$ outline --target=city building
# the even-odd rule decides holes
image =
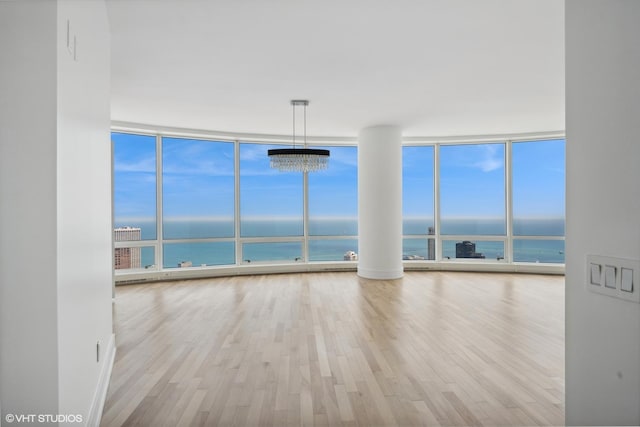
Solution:
[[[465,241],[456,243],[456,258],[470,258],[483,259],[486,257],[481,253],[476,252],[476,244],[469,241]]]
[[[114,250],[114,263],[115,269],[133,269],[141,267],[141,247],[116,247]],[[141,238],[141,229],[136,227],[130,227],[119,227],[114,229],[114,242],[133,241],[139,241]]]
[[[408,424],[485,424],[495,416],[504,425],[549,425],[548,414],[562,412],[565,425],[640,425],[640,303],[592,290],[622,280],[618,267],[587,261],[592,258],[640,261],[640,192],[639,143],[640,2],[627,0],[367,1],[300,2],[52,0],[0,2],[0,237],[0,408],[3,424],[30,414],[61,415],[49,425],[71,424],[70,414],[91,426],[99,426],[117,353],[141,345],[148,353],[124,362],[135,377],[110,383],[121,391],[138,384],[148,391],[127,394],[111,409],[113,425],[139,422],[147,415],[185,423],[197,420],[234,424],[254,418],[267,424],[357,424],[394,425],[413,415]],[[159,342],[165,294],[180,294],[169,305],[180,308],[179,318],[191,320],[190,297],[177,283],[135,287],[141,290],[156,289],[155,299],[122,301],[114,285],[113,186],[111,131],[115,129],[155,137],[180,135],[187,138],[290,145],[289,101],[299,96],[311,99],[308,141],[320,145],[352,144],[358,147],[358,247],[358,263],[336,263],[354,276],[354,290],[345,299],[357,316],[333,310],[331,303],[341,289],[340,282],[318,288],[315,277],[333,277],[311,263],[234,265],[222,270],[224,279],[247,279],[209,302],[207,323],[168,331]],[[534,362],[536,340],[524,340],[505,325],[495,341],[439,337],[453,328],[473,326],[484,292],[478,286],[468,291],[476,304],[454,306],[461,290],[447,286],[443,273],[429,270],[431,265],[473,283],[478,272],[508,272],[513,280],[532,280],[525,272],[541,272],[545,266],[514,262],[456,262],[425,265],[419,280],[433,287],[412,300],[402,288],[402,147],[427,142],[436,143],[435,168],[441,145],[566,136],[566,263],[553,271],[566,276],[556,301],[564,301],[565,311],[550,316],[564,323],[564,328],[540,328],[543,310],[525,323],[543,335],[562,339],[550,361],[565,365],[561,392],[550,391],[537,376],[547,364]],[[269,288],[251,280],[261,273],[308,273],[301,293],[285,292],[297,276],[268,276],[280,280]],[[168,271],[159,266],[149,273],[150,280],[194,278],[209,273],[206,268]],[[483,346],[519,352],[518,366],[502,366],[487,359]],[[114,332],[114,317],[129,304],[137,307],[136,320]],[[300,296],[296,322],[279,321],[284,301]],[[464,340],[464,352],[419,363],[438,349]],[[199,332],[217,338],[204,353],[192,352],[193,334]],[[263,206],[275,207],[290,194],[265,187]],[[243,351],[224,352],[241,344],[261,352],[255,364],[242,364]],[[489,155],[464,162],[490,174],[497,165]],[[201,170],[226,176],[237,187],[235,171],[217,169],[215,157]],[[337,340],[346,323],[365,324],[369,330]],[[270,379],[267,387],[249,392],[236,381]],[[165,160],[159,152],[153,161],[126,165],[144,172]],[[479,321],[489,331],[502,317],[490,312]],[[222,348],[217,359],[201,371],[197,361]],[[203,374],[182,387],[172,380],[186,373]],[[160,205],[167,195],[153,189],[142,196]],[[294,336],[301,344],[285,355],[277,351]],[[395,370],[412,366],[415,374],[395,381]],[[213,334],[221,313],[235,322]],[[144,373],[149,365],[168,367],[158,378]],[[478,379],[490,390],[486,396],[467,384]],[[166,363],[175,344],[182,365]],[[408,307],[433,317],[406,318]],[[447,304],[433,305],[429,297],[451,296]],[[321,308],[340,317],[335,323],[319,315]],[[361,292],[377,285],[382,291],[366,299]],[[540,275],[527,295],[548,284]],[[252,306],[254,295],[266,296],[266,304]],[[146,329],[138,335],[125,335],[142,323]],[[286,379],[291,388],[276,388],[277,379]],[[389,311],[376,311],[379,301],[388,302]],[[259,323],[251,314],[274,315]],[[412,399],[399,399],[405,389],[414,392]],[[285,416],[290,404],[298,411],[290,419]],[[523,383],[534,384],[532,393],[522,392]],[[541,397],[548,406],[527,405]],[[515,378],[514,390],[500,386]],[[437,225],[434,236],[441,241],[443,232]],[[503,410],[486,410],[495,401]],[[511,186],[500,188],[509,200]],[[301,369],[283,369],[294,361]],[[524,399],[523,408],[511,404]]]
[[[436,258],[435,243],[435,239],[433,238],[428,238],[427,243],[427,259],[430,260],[435,260]],[[435,228],[431,226],[429,227],[428,228],[428,235],[433,236],[431,235],[435,235]]]

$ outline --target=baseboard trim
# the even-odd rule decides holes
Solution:
[[[391,280],[398,279],[403,277],[403,269],[401,264],[399,269],[381,270],[372,269],[368,268],[363,268],[359,266],[357,270],[357,275],[363,278],[377,280]]]
[[[86,426],[91,427],[99,427],[106,398],[112,370],[115,359],[116,350],[115,341],[115,334],[111,334],[105,354],[106,359],[103,365],[98,379],[98,383],[87,419]]]

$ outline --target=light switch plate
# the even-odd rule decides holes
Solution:
[[[634,285],[633,280],[640,280],[640,261],[595,255],[587,255],[586,264],[585,287],[591,292],[637,303],[640,303],[640,286]],[[599,273],[599,285],[598,283],[598,271]]]

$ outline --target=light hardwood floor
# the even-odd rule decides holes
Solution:
[[[497,426],[564,424],[564,278],[556,276],[438,272],[407,272],[401,280],[373,281],[359,278],[353,272],[231,277],[117,287],[114,308],[117,354],[102,421],[103,426],[138,425],[154,426],[169,425],[343,425],[352,426],[400,425]]]

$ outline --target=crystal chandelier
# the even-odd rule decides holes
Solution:
[[[268,150],[268,155],[270,159],[270,166],[284,172],[312,172],[326,169],[328,165],[328,161],[330,154],[329,150],[321,149],[311,149],[307,148],[306,137],[306,108],[309,104],[309,100],[292,100],[291,103],[293,110],[293,148],[275,149]],[[303,148],[296,148],[295,126],[296,128],[295,111],[297,106],[304,106],[304,143]]]

